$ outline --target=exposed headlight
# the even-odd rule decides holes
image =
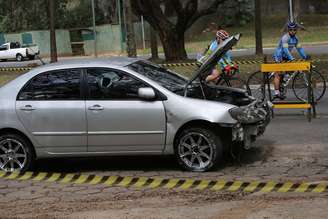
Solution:
[[[241,107],[237,107],[229,110],[229,112],[232,117],[233,118],[241,123],[244,123],[249,124],[258,122],[263,120],[266,118],[267,112],[263,109],[256,109],[249,107],[244,107],[246,108]]]

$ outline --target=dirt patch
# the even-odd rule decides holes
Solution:
[[[16,211],[13,206],[3,205],[0,208],[9,207],[14,211],[4,214],[9,217],[28,218],[113,218],[154,218],[158,219],[171,218],[205,218],[214,219],[271,218],[326,218],[326,212],[325,210],[328,203],[328,197],[315,195],[303,194],[254,194],[246,197],[241,194],[234,195],[223,193],[183,192],[170,192],[159,191],[141,195],[126,197],[122,193],[119,198],[110,200],[94,199],[87,197],[83,199],[72,202],[68,202],[63,199],[56,203],[41,204],[37,206],[32,202],[20,207],[19,212],[11,213]]]

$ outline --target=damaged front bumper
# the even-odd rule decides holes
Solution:
[[[250,149],[252,144],[256,139],[257,137],[262,135],[265,131],[266,127],[270,122],[272,117],[272,103],[268,101],[264,101],[260,102],[259,101],[255,101],[249,105],[238,108],[235,108],[230,112],[233,118],[235,118],[238,122],[232,128],[232,141],[237,142],[242,142],[245,149]]]

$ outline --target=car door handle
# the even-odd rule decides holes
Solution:
[[[25,111],[32,111],[36,109],[30,105],[26,105],[22,107],[21,106],[20,110]]]
[[[88,108],[88,109],[93,111],[97,111],[104,110],[104,107],[103,107],[99,105],[94,105]]]

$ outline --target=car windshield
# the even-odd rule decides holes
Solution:
[[[175,93],[184,89],[186,84],[188,80],[185,78],[169,70],[147,61],[138,61],[127,66],[127,67],[136,72],[156,82],[167,89]]]

